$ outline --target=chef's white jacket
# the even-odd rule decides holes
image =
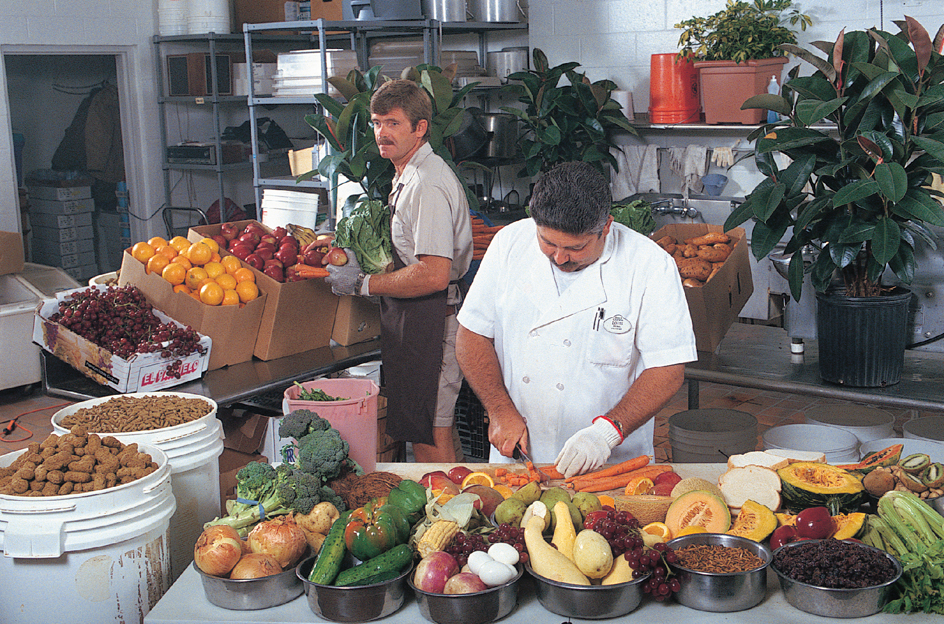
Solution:
[[[518,410],[526,420],[535,462],[553,463],[568,438],[616,405],[643,370],[697,360],[691,320],[675,260],[651,240],[619,224],[612,223],[600,260],[580,271],[578,276],[559,296],[550,260],[539,250],[534,220],[528,219],[507,225],[493,239],[458,315],[459,323],[473,332],[493,339],[506,388]],[[613,450],[610,463],[653,452],[653,418]],[[509,462],[492,446],[490,462]]]

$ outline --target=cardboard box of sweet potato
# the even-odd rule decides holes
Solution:
[[[260,292],[265,294],[266,300],[253,351],[254,355],[263,360],[269,360],[294,354],[329,345],[334,327],[340,298],[332,293],[330,287],[321,278],[281,283],[249,266],[254,273]],[[188,237],[193,242],[220,234],[222,227],[220,223],[189,228]],[[232,221],[241,232],[252,220]],[[232,255],[222,249],[220,255]],[[273,230],[260,224],[267,232]]]
[[[204,304],[185,294],[174,292],[171,284],[155,273],[146,274],[145,265],[131,255],[130,250],[126,249],[123,256],[118,285],[132,284],[142,291],[153,306],[162,310],[172,318],[211,338],[213,347],[211,352],[208,371],[250,360],[253,355],[254,338],[258,333],[265,305],[265,294],[243,306],[213,306]]]
[[[726,233],[731,239],[730,244],[733,248],[730,254],[715,274],[701,286],[684,288],[695,334],[697,350],[714,352],[753,292],[753,283],[748,253],[748,243],[744,229],[739,227],[727,232],[719,225],[698,223],[690,224],[675,223],[666,225],[650,236],[654,241],[670,235],[681,245],[688,239],[702,236],[711,232]]]

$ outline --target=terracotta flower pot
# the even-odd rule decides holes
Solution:
[[[755,125],[760,123],[766,118],[766,111],[759,109],[740,110],[741,105],[751,96],[767,93],[767,86],[772,75],[777,76],[777,84],[783,84],[780,79],[783,67],[787,62],[786,57],[776,57],[768,59],[753,60],[742,63],[736,63],[732,61],[699,61],[694,64],[699,73],[706,124],[733,123]]]

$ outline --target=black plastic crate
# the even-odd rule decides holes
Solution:
[[[487,461],[490,450],[490,444],[488,440],[488,419],[484,408],[466,381],[463,381],[456,403],[455,412],[455,420],[463,451],[466,458]]]

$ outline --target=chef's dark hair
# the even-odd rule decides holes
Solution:
[[[572,235],[601,234],[609,218],[612,199],[609,185],[603,175],[589,164],[582,162],[566,162],[555,166],[540,177],[534,187],[529,206],[530,215],[538,226],[545,227]]]
[[[432,106],[430,98],[425,90],[412,80],[401,79],[389,81],[380,86],[371,97],[370,104],[370,114],[387,115],[396,107],[402,110],[411,123],[413,131],[419,122],[424,119],[427,123],[426,133],[423,138],[428,139],[430,135],[430,129],[432,117]]]

